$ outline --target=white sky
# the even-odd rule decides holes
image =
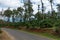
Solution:
[[[9,7],[11,7],[11,9],[18,8],[16,7],[23,6],[23,3],[21,3],[21,0],[0,0],[0,10],[1,12],[2,8],[5,10]],[[33,5],[34,13],[38,12],[37,11],[37,4],[40,4],[40,0],[31,0],[32,3],[33,1]],[[49,4],[48,0],[43,0],[44,4],[45,7],[46,5],[46,11],[49,10],[51,10],[50,6],[50,2]],[[59,3],[60,5],[60,0],[54,0],[55,3]],[[56,6],[54,6],[53,7],[56,11]]]

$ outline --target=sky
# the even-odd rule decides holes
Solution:
[[[12,9],[10,10],[15,9],[16,9],[16,8],[21,6],[22,8],[23,6],[23,2],[22,4],[23,0],[0,0],[0,12],[3,8],[5,10],[9,7]],[[40,4],[41,5],[40,0],[31,0],[33,7],[34,13],[36,13],[38,8],[38,6],[36,5]],[[43,1],[45,8],[45,12],[50,11],[51,11],[51,9],[50,4],[48,0],[43,0]],[[56,5],[57,4],[60,4],[60,0],[54,0],[54,3],[55,5],[53,6],[54,10],[58,11],[57,10],[56,8],[57,8]],[[41,7],[40,5],[40,10],[41,8]]]

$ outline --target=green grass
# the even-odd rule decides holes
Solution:
[[[34,32],[26,30],[21,30],[19,31],[30,33],[28,34],[33,34],[44,37],[49,38],[53,40],[60,40],[60,37],[56,36],[53,35],[48,33],[44,33]],[[14,29],[17,30],[19,29]]]
[[[50,38],[58,40],[60,40],[60,38],[58,38],[58,37],[48,33],[36,33],[36,34],[44,36]]]
[[[2,30],[0,28],[0,33],[2,33]]]
[[[33,32],[25,30],[21,30],[23,31],[34,34],[39,35],[43,37],[50,38],[56,40],[60,40],[60,38],[57,36],[55,36],[51,34],[47,33],[43,33]]]

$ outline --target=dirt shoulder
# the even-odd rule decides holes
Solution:
[[[14,40],[14,38],[5,31],[3,31],[1,35],[0,33],[0,40]]]

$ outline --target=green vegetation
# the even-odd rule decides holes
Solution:
[[[4,11],[4,14],[2,14],[3,16],[8,18],[7,21],[0,20],[0,27],[17,28],[17,29],[27,29],[27,30],[32,30],[32,31],[35,31],[38,32],[39,31],[42,35],[45,35],[45,36],[50,36],[55,38],[54,36],[51,36],[51,35],[57,35],[60,36],[60,4],[55,5],[57,6],[57,9],[58,11],[56,12],[53,7],[54,0],[49,0],[50,5],[51,4],[51,12],[49,11],[47,13],[44,12],[46,10],[44,5],[43,0],[41,0],[41,5],[43,5],[41,6],[41,11],[40,11],[40,5],[38,5],[38,12],[36,14],[33,14],[34,11],[32,7],[34,6],[32,4],[30,0],[28,1],[28,3],[24,3],[24,8],[21,7],[19,7],[17,9],[10,10],[10,8],[7,9],[7,10]],[[52,32],[53,31],[53,33],[50,32],[47,33],[46,30],[44,30],[44,28],[48,28],[49,29],[49,28],[53,28]],[[12,20],[12,22],[10,22],[10,18],[13,18],[11,19]],[[19,22],[16,22],[16,20],[18,20],[19,19]],[[46,32],[46,33],[41,33],[41,32]],[[43,29],[42,31],[40,29]],[[49,33],[51,33],[51,35]],[[18,18],[18,19],[15,19]],[[0,30],[1,33],[1,30]],[[26,7],[27,6],[27,7]],[[40,32],[41,31],[41,32]]]
[[[55,36],[51,34],[47,33],[41,33],[31,32],[31,33],[39,35],[43,37],[51,38],[52,39],[56,40],[60,40],[60,38],[57,36]]]
[[[30,34],[37,35],[35,36],[40,36],[46,38],[44,37],[49,38],[52,40],[60,40],[60,37],[59,37],[55,35],[53,35],[49,33],[45,33],[33,32],[26,30],[19,30],[25,32],[26,32]]]

